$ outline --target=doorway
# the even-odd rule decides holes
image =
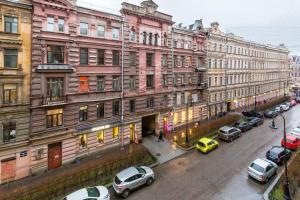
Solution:
[[[59,168],[62,164],[62,145],[60,141],[59,143],[51,144],[48,145],[48,170]]]
[[[230,112],[231,110],[231,102],[227,102],[227,112]]]
[[[135,124],[130,124],[130,143],[134,143],[135,139],[135,131],[136,127]]]
[[[156,120],[156,115],[150,115],[152,116],[147,116],[142,118],[142,135],[143,137],[146,136],[155,134]]]

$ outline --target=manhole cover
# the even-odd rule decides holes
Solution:
[[[161,156],[161,153],[156,153],[156,156]]]

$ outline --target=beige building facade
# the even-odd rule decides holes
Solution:
[[[254,108],[255,106],[283,96],[288,93],[289,78],[290,70],[289,65],[288,50],[282,45],[276,47],[256,43],[248,41],[241,37],[236,36],[232,34],[226,34],[219,29],[219,24],[215,21],[208,30],[207,47],[208,89],[209,87],[208,116],[214,116],[224,112],[238,109],[243,110],[249,110]]]

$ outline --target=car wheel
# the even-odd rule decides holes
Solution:
[[[122,197],[125,199],[129,196],[130,192],[129,188],[128,190],[127,188],[124,192],[123,190]]]
[[[152,185],[153,181],[153,178],[148,178],[146,182],[147,186],[148,186]]]

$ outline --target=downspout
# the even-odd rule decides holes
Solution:
[[[174,119],[175,112],[175,103],[174,99],[175,95],[175,80],[174,65],[175,65],[174,60],[174,29],[172,26],[171,33],[171,53],[172,69],[172,106],[173,118]],[[173,129],[174,132],[174,125],[173,123],[172,129]],[[174,124],[174,122],[174,120],[173,121]]]
[[[122,15],[122,48],[121,68],[121,150],[124,150],[124,52],[125,54],[124,49],[124,16]]]

